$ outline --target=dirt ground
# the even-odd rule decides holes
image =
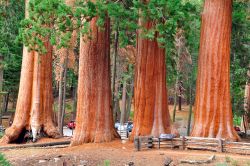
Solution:
[[[144,150],[139,152],[135,151],[133,143],[119,140],[108,143],[96,144],[87,144],[75,147],[49,147],[29,148],[6,150],[0,150],[0,153],[3,153],[13,166],[19,166],[86,166],[125,166],[134,163],[134,166],[163,166],[165,161],[171,158],[173,161],[171,165],[186,166],[193,164],[182,164],[180,160],[206,160],[213,155],[215,155],[215,160],[209,164],[199,164],[203,166],[209,165],[207,166],[250,166],[250,156],[233,154],[204,151],[186,150],[173,149],[173,150],[165,148],[158,149]],[[177,111],[175,125],[178,129],[181,135],[186,135],[188,111],[188,107],[184,106],[184,111]],[[42,138],[38,143],[53,142],[69,140],[69,138],[63,138],[58,140],[54,140],[46,138]],[[173,107],[170,105],[170,114],[172,115]]]
[[[185,159],[192,160],[207,160],[210,156],[215,155],[215,159],[212,163],[208,164],[200,164],[209,166],[211,165],[220,166],[224,165],[241,166],[250,166],[250,156],[220,153],[211,152],[203,151],[198,151],[188,150],[184,151],[176,149],[174,150],[162,148],[163,149],[144,150],[138,152],[134,150],[133,143],[129,142],[124,143],[120,140],[116,140],[110,143],[96,144],[87,144],[80,146],[75,147],[57,148],[33,148],[10,150],[1,151],[11,163],[15,166],[81,166],[103,166],[108,163],[112,166],[123,166],[127,165],[131,162],[133,162],[135,166],[163,166],[164,162],[167,158],[171,158],[173,160],[172,165],[184,166],[189,164],[181,164],[180,161]]]

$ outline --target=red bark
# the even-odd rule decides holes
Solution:
[[[230,41],[231,35],[232,13],[232,0],[205,0],[204,9],[202,16],[201,36],[200,43],[200,52],[199,57],[196,99],[193,130],[191,135],[201,137],[209,137],[224,138],[230,140],[238,140],[239,138],[233,127],[232,109],[230,95]]]
[[[47,43],[48,54],[39,56],[36,52],[28,52],[27,48],[24,48],[23,54],[23,58],[19,91],[16,109],[15,116],[12,126],[10,128],[6,129],[5,134],[1,141],[7,143],[14,142],[19,136],[24,129],[29,130],[34,129],[38,132],[42,129],[50,137],[57,137],[59,133],[58,132],[55,127],[52,120],[52,107],[53,103],[52,88],[52,47]]]
[[[150,40],[141,38],[137,38],[137,49],[136,64],[134,96],[135,109],[134,118],[134,125],[131,137],[132,140],[135,136],[141,136],[150,135],[158,137],[162,133],[173,133],[178,134],[176,130],[173,130],[169,113],[168,108],[167,98],[166,77],[165,52],[164,48],[160,48],[156,39],[157,33],[154,40]],[[150,22],[142,23],[140,21],[140,25],[142,25],[147,29],[151,29],[154,23]],[[139,30],[139,36],[141,33]]]
[[[109,55],[110,43],[110,26],[108,18],[105,22],[104,29],[105,30],[101,30],[96,24],[98,18],[93,18],[90,23],[91,33],[91,39],[81,37],[80,49],[79,68],[78,93],[77,111],[76,120],[76,128],[73,137],[71,145],[73,146],[78,145],[85,143],[92,142],[108,142],[112,140],[118,136],[113,125],[113,122],[111,106],[111,95],[110,72],[110,59]]]
[[[52,118],[53,95],[52,92],[52,47],[47,40],[45,45],[47,52],[45,55],[38,55],[38,53],[34,51],[28,52],[28,50],[25,46],[23,49],[23,56],[21,74],[18,97],[14,120],[11,127],[6,129],[5,134],[0,142],[7,143],[16,141],[19,137],[23,130],[32,130],[33,136],[37,136],[41,129],[50,137],[56,138],[59,134],[56,128],[53,123]],[[25,1],[26,6],[25,17],[28,18],[29,17],[28,10],[28,6],[29,0]]]

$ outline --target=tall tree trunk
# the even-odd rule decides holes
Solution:
[[[52,86],[52,48],[47,42],[47,46],[48,54],[39,56],[36,52],[28,52],[28,50],[25,46],[23,53],[23,58],[19,91],[16,109],[15,116],[12,126],[6,130],[5,134],[1,141],[7,143],[13,142],[18,139],[20,133],[24,130],[32,130],[33,135],[34,139],[41,129],[50,137],[54,138],[58,136],[58,132],[55,127],[52,121],[52,107],[53,103]]]
[[[194,121],[193,129],[191,135],[201,137],[209,137],[224,138],[230,140],[239,140],[239,138],[233,127],[233,122],[232,109],[230,95],[230,76],[229,78],[230,70],[230,39],[231,35],[232,13],[232,0],[205,0],[204,9],[202,16],[199,62],[197,84],[197,88]]]
[[[177,134],[177,131],[172,129],[171,121],[168,109],[166,79],[165,51],[164,49],[160,48],[156,40],[157,34],[155,34],[155,39],[151,40],[139,38],[137,38],[137,53],[136,60],[135,83],[135,90],[134,99],[135,103],[134,126],[131,136],[133,140],[135,136],[139,136],[150,135],[158,137],[162,133],[173,133]],[[139,24],[143,26],[147,29],[152,29],[153,23],[149,21],[144,23],[140,19]],[[141,31],[139,31],[140,36]]]
[[[127,91],[127,84],[125,79],[123,83],[122,98],[121,112],[120,123],[122,125],[124,125],[126,116],[126,105],[127,93],[126,95]]]
[[[42,73],[40,73],[44,70],[42,65],[43,65],[38,54],[36,52],[35,54],[34,61],[33,78],[32,98],[31,101],[32,101],[31,105],[30,120],[30,126],[32,131],[33,137],[33,139],[36,139],[38,133],[40,133],[41,127],[41,119],[42,113],[43,112],[39,111],[42,105],[41,104],[41,95],[42,88],[41,84],[43,83],[41,79]]]
[[[42,109],[43,111],[43,129],[46,134],[50,137],[57,138],[59,135],[59,133],[53,122],[53,104],[54,100],[53,96],[52,79],[53,81],[52,74],[52,60],[53,62],[52,55],[52,50],[53,50],[52,46],[48,43],[47,44],[47,51],[48,51],[46,55],[42,55],[41,57],[43,62],[44,62],[45,68],[44,66],[43,78],[44,82],[43,86],[43,93],[42,91],[43,97],[42,95],[43,105]]]
[[[66,92],[67,80],[67,76],[68,60],[68,55],[69,53],[67,49],[67,53],[64,63],[64,68],[63,83],[63,94],[62,98],[63,96],[62,102],[63,106],[62,107],[61,124],[61,128],[63,129],[65,112],[66,104]],[[63,131],[62,129],[62,137],[63,135]]]
[[[58,128],[61,136],[63,136],[63,132],[64,116],[65,112],[66,96],[66,88],[67,74],[68,58],[68,51],[67,49],[67,54],[64,60],[63,64],[61,64],[60,77],[59,85],[59,89],[58,106]]]
[[[178,97],[178,110],[181,111],[183,109],[181,108],[182,102],[182,98],[180,94]]]
[[[119,98],[116,96],[114,99],[114,105],[113,112],[114,110],[113,115],[114,122],[118,122],[118,121],[120,117],[121,111],[120,112],[119,102]],[[116,91],[118,95],[118,85],[116,85]]]
[[[242,117],[244,118],[242,118],[242,122],[241,126],[243,127],[245,134],[250,128],[250,124],[249,126],[250,120],[250,82],[247,82],[245,88],[244,103],[244,111],[245,111]]]
[[[77,101],[77,91],[78,87],[77,89],[77,84],[76,84],[73,91],[73,111],[72,120],[74,120],[76,116]]]
[[[113,114],[113,118],[114,122],[117,120],[118,104],[119,101],[117,101],[118,87],[116,85],[116,80],[117,64],[118,49],[119,45],[119,30],[117,27],[115,34],[114,52],[113,63],[113,69],[112,86],[112,102]]]
[[[2,93],[3,89],[3,62],[4,58],[2,54],[0,54],[0,92],[1,92],[0,96],[0,125],[2,125],[2,117],[3,111],[2,113],[3,110],[1,108],[4,108],[2,107],[1,106],[5,105],[4,104],[3,100],[4,98],[4,94]]]
[[[116,137],[119,137],[114,127],[111,106],[110,66],[110,58],[109,54],[110,44],[110,25],[108,17],[105,21],[104,30],[101,30],[96,24],[98,18],[93,18],[90,23],[91,31],[91,39],[85,38],[82,37],[80,43],[79,73],[78,88],[78,101],[77,105],[76,128],[73,137],[71,145],[73,146],[85,143],[92,142],[108,142],[112,140]]]
[[[192,86],[193,78],[193,73],[192,71],[193,67],[192,65],[190,69],[191,71],[189,79],[189,113],[188,117],[187,132],[187,136],[191,135],[190,134],[191,122],[192,115],[193,99],[192,91],[193,85]]]
[[[173,116],[173,122],[175,122],[176,112],[177,101],[178,95],[178,89],[179,75],[179,71],[177,71],[177,75],[175,87],[175,92],[174,101]]]
[[[60,77],[59,84],[59,88],[58,103],[58,112],[57,116],[58,122],[57,121],[58,125],[58,129],[61,136],[63,136],[63,130],[62,117],[61,119],[63,112],[63,95],[64,89],[63,91],[64,87],[63,89],[64,72],[64,64],[65,63],[61,64]]]
[[[134,87],[134,79],[132,79],[131,82],[131,84],[129,88],[130,90],[130,95],[128,95],[127,102],[128,100],[127,105],[127,107],[126,110],[127,108],[126,121],[128,121],[130,120],[130,115],[132,103],[132,100],[134,92],[133,93]]]
[[[23,57],[18,97],[15,115],[14,120],[11,127],[6,129],[5,134],[2,138],[0,142],[4,143],[8,143],[16,141],[19,137],[23,130],[27,130],[34,129],[33,133],[33,137],[36,136],[36,132],[37,132],[43,127],[44,132],[50,137],[54,138],[58,136],[58,132],[55,127],[52,121],[52,105],[53,101],[52,88],[52,46],[47,41],[46,46],[47,50],[47,54],[39,57],[37,53],[33,51],[28,53],[28,49],[24,46],[23,53]],[[26,11],[25,16],[28,17],[28,5],[29,1],[27,0],[25,1],[26,7]]]
[[[9,97],[9,93],[8,91],[4,98],[3,111],[5,113],[6,113],[8,109]]]
[[[3,87],[3,83],[4,79],[3,81],[3,75],[4,70],[3,66],[4,68],[3,63],[4,59],[3,55],[0,54],[0,90],[2,93]]]

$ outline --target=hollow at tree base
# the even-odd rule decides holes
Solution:
[[[0,140],[0,144],[18,143],[23,143],[25,139],[25,135],[27,130],[26,129],[25,127],[21,127],[11,126],[11,127],[6,129],[5,134]],[[44,133],[48,138],[52,138],[56,139],[61,138],[60,134],[56,128],[54,127],[52,127],[48,130],[43,129],[41,132],[41,134]]]

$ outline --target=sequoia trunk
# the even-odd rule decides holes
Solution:
[[[108,142],[112,140],[117,136],[118,136],[115,130],[113,122],[111,106],[111,95],[110,72],[110,58],[109,54],[110,44],[110,26],[108,18],[105,21],[104,30],[101,30],[96,24],[98,18],[93,18],[90,23],[91,31],[91,39],[81,37],[80,48],[79,69],[78,92],[77,114],[76,117],[76,128],[73,137],[71,145],[73,146],[85,143],[92,142]]]
[[[32,130],[34,138],[38,134],[39,134],[41,129],[50,137],[57,137],[59,133],[56,129],[52,121],[52,106],[53,102],[52,89],[52,48],[48,43],[47,46],[48,54],[39,56],[36,52],[28,52],[27,48],[24,48],[23,54],[23,58],[19,91],[16,109],[15,116],[12,126],[5,131],[5,135],[2,139],[2,142],[8,143],[13,142],[18,139],[19,136],[23,130]]]
[[[10,128],[6,129],[4,137],[1,140],[1,142],[8,143],[16,141],[19,137],[23,130],[32,130],[33,134],[33,138],[43,128],[44,132],[50,137],[57,137],[58,133],[52,122],[52,105],[53,101],[52,90],[52,49],[51,44],[46,43],[47,53],[48,54],[39,56],[35,51],[28,52],[28,48],[24,47],[23,52],[23,57],[21,75],[20,82],[19,91],[16,109],[14,120],[12,125]],[[27,7],[28,3],[28,0],[26,0],[26,17],[28,17]]]
[[[134,97],[135,106],[134,119],[134,127],[132,132],[131,139],[132,139],[136,136],[141,136],[150,135],[158,137],[162,133],[173,133],[177,134],[177,131],[174,131],[171,124],[171,121],[168,109],[167,97],[166,80],[165,50],[162,48],[160,48],[156,40],[157,34],[155,34],[155,39],[153,40],[144,39],[137,37],[137,50],[136,63]],[[147,29],[151,29],[153,24],[151,21],[144,23],[140,21],[140,25],[142,25]],[[139,33],[140,36],[140,30]]]
[[[200,43],[200,50],[198,66],[198,71],[196,99],[193,129],[191,135],[198,137],[207,137],[224,138],[230,140],[238,140],[239,138],[233,127],[232,109],[230,95],[230,82],[229,78],[230,70],[230,39],[231,35],[232,13],[232,0],[205,0],[204,9],[202,16],[201,36]]]

